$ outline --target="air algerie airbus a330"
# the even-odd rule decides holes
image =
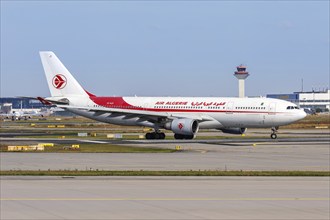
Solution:
[[[153,128],[154,132],[146,133],[146,139],[164,139],[166,134],[160,130],[163,129],[172,130],[176,139],[193,139],[200,128],[205,129],[218,129],[225,133],[240,134],[244,133],[247,128],[271,128],[271,138],[277,138],[276,132],[278,127],[292,123],[305,117],[306,113],[294,104],[286,101],[276,99],[264,98],[231,98],[219,97],[215,98],[211,97],[99,97],[92,94],[85,90],[81,86],[61,62],[53,52],[46,51],[40,53],[42,63],[46,76],[51,95],[51,97],[45,98],[38,97],[39,100],[45,104],[57,106],[78,115],[99,121],[118,125],[137,126],[143,126]]]

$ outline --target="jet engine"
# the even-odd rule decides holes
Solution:
[[[172,130],[175,134],[191,136],[194,136],[198,131],[199,126],[198,121],[197,121],[193,119],[174,119],[173,121],[169,122],[167,122],[164,126],[165,129]]]
[[[236,134],[244,134],[246,132],[247,128],[223,128],[225,129],[220,129],[223,133]]]

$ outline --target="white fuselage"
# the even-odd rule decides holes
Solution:
[[[170,117],[183,118],[200,118],[208,120],[200,120],[199,128],[213,128],[217,129],[231,127],[252,128],[275,127],[290,124],[307,116],[303,110],[297,108],[295,104],[282,100],[266,98],[228,98],[196,97],[191,98],[187,97],[97,97],[93,98],[77,97],[68,97],[70,105],[74,106],[90,108],[111,109],[122,109],[128,112],[136,110],[141,111],[156,112],[161,112],[166,114]],[[120,125],[138,125],[154,127],[154,123],[149,123],[145,121],[141,121],[140,117],[126,116],[128,115],[117,113],[96,113],[77,108],[68,110],[76,114],[96,120],[108,123]]]

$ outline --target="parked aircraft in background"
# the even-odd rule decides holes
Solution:
[[[22,119],[26,120],[33,117],[45,117],[50,115],[54,112],[53,111],[47,108],[43,108],[39,109],[24,110],[20,109],[11,109],[13,110],[9,113],[4,113],[0,114],[0,118],[2,118],[14,120],[22,120]]]
[[[1,119],[7,119],[16,120],[20,120],[21,118],[21,114],[19,112],[13,111],[9,113],[1,113],[0,116]]]
[[[200,128],[221,130],[222,132],[236,134],[241,134],[245,132],[247,128],[272,128],[271,138],[277,138],[276,132],[278,127],[292,123],[304,118],[307,114],[293,103],[281,100],[268,98],[233,98],[219,97],[215,98],[211,97],[98,97],[84,90],[53,52],[48,51],[44,52],[40,52],[41,59],[46,76],[51,95],[51,97],[45,98],[38,97],[39,100],[48,105],[52,104],[76,114],[102,122],[120,125],[139,126],[146,126],[154,129],[154,132],[146,133],[146,139],[164,139],[166,134],[160,130],[165,129],[173,131],[175,139],[193,139]]]

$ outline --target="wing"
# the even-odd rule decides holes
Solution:
[[[96,116],[100,116],[100,115],[109,113],[118,116],[125,116],[125,118],[131,118],[137,117],[141,119],[142,120],[153,122],[165,121],[172,120],[176,118],[186,118],[193,119],[199,121],[210,121],[214,120],[214,119],[207,115],[194,113],[188,114],[190,113],[178,113],[162,112],[143,110],[121,109],[116,108],[94,107],[81,107],[65,105],[56,105],[61,108],[70,110],[70,109],[86,111],[90,112],[94,112],[95,117]]]

